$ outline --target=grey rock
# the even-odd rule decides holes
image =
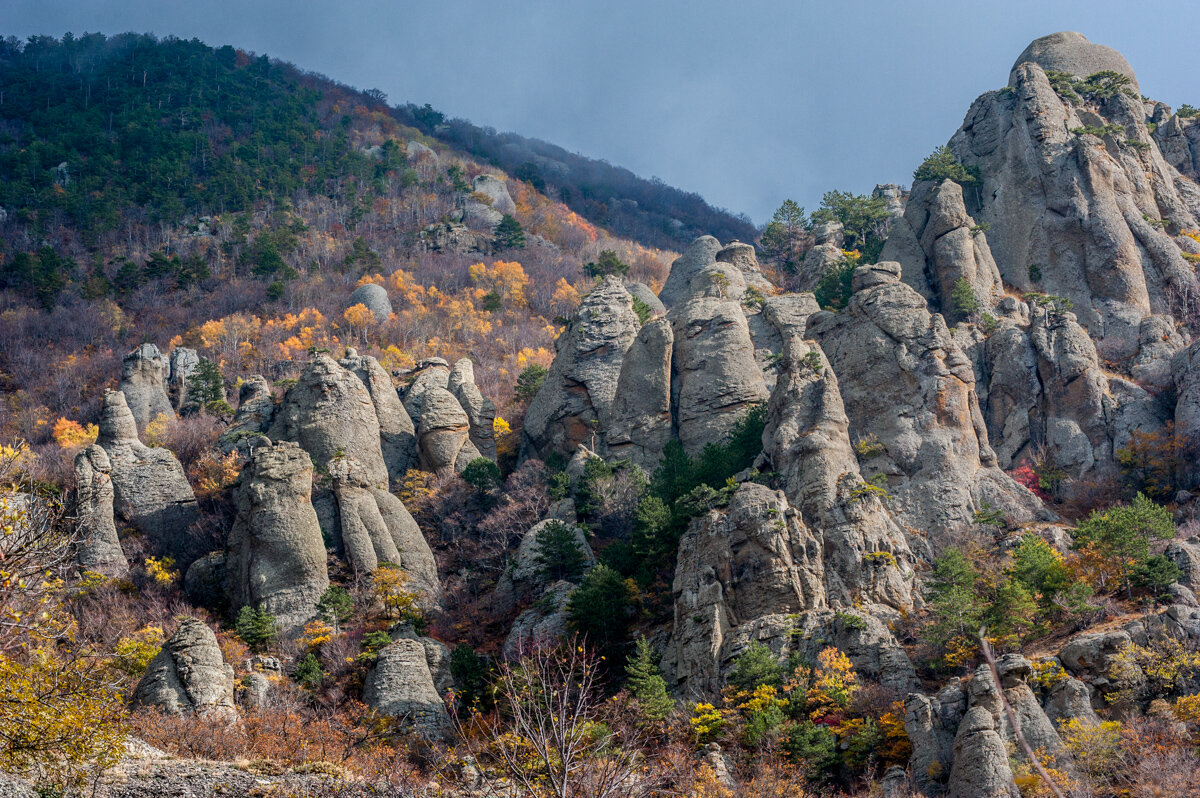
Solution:
[[[94,444],[85,448],[76,455],[74,462],[76,520],[78,525],[80,543],[76,561],[82,570],[96,572],[111,578],[127,575],[129,566],[119,541],[114,519],[114,491],[111,476],[111,463],[103,448]]]
[[[1019,798],[1020,794],[1014,782],[1004,741],[997,732],[995,718],[987,709],[977,706],[968,711],[957,731],[953,746],[953,763],[950,773],[947,791],[948,798]]]
[[[844,246],[844,226],[841,222],[833,221],[831,222],[824,222],[814,226],[812,232],[814,239],[816,245],[831,245],[840,248]]]
[[[271,446],[258,448],[244,468],[237,487],[237,511],[227,546],[226,571],[230,601],[234,608],[249,605],[269,612],[286,631],[303,625],[315,615],[316,603],[329,585],[325,548],[319,524],[311,503],[313,467],[308,454],[295,443],[281,442]]]
[[[404,406],[414,424],[419,424],[422,406],[425,394],[429,389],[434,387],[448,389],[450,371],[449,364],[441,358],[431,358],[420,362],[414,370],[407,375],[406,379],[408,384],[403,393],[403,400]]]
[[[447,389],[453,394],[467,415],[469,426],[469,439],[481,455],[495,461],[497,456],[494,426],[496,411],[494,403],[482,394],[475,382],[473,364],[470,359],[464,358],[456,362],[448,377]]]
[[[366,388],[371,398],[379,425],[381,450],[390,480],[394,482],[401,480],[406,472],[417,464],[417,446],[415,426],[401,401],[391,378],[374,357],[358,354],[354,349],[348,349],[346,358],[339,361],[342,366],[356,375]]]
[[[486,253],[491,249],[491,239],[489,234],[476,233],[460,222],[442,221],[425,227],[418,235],[417,248],[424,251],[454,253],[468,255]]]
[[[1092,43],[1080,33],[1065,31],[1041,37],[1030,43],[1016,59],[1009,77],[1009,86],[1016,86],[1017,68],[1026,61],[1036,63],[1044,70],[1057,70],[1083,79],[1100,71],[1114,71],[1131,79],[1133,91],[1139,91],[1136,75],[1126,59],[1117,51],[1106,46]]]
[[[1174,388],[1174,374],[1172,370],[1172,359],[1186,345],[1183,337],[1176,331],[1174,321],[1170,316],[1152,315],[1143,319],[1139,326],[1138,336],[1139,342],[1138,349],[1129,366],[1129,373],[1140,385],[1147,386],[1160,391]]]
[[[222,550],[209,553],[195,560],[185,572],[183,586],[188,599],[198,606],[209,608],[221,608],[227,601],[226,552]]]
[[[1182,572],[1182,576],[1179,580],[1179,584],[1193,592],[1200,591],[1200,539],[1194,536],[1186,540],[1174,540],[1169,543],[1164,553]]]
[[[660,461],[665,447],[672,437],[671,393],[672,356],[674,337],[672,325],[668,319],[658,316],[644,324],[626,353],[621,368],[613,403],[612,421],[607,430],[606,441],[608,453],[614,457],[629,459],[648,473],[652,473]]]
[[[436,152],[429,147],[415,140],[410,140],[406,145],[406,161],[411,164],[421,165],[427,163],[436,168],[439,164],[439,158]]]
[[[803,659],[815,662],[822,650],[831,646],[848,656],[858,674],[905,694],[915,689],[918,683],[915,670],[907,655],[883,619],[894,622],[899,616],[887,607],[867,605],[863,609],[817,610],[803,614],[795,624],[796,650]]]
[[[719,241],[711,236],[703,236],[694,240],[680,257],[673,262],[665,284],[658,296],[662,303],[669,308],[686,299],[690,294],[690,286],[694,277],[706,268],[716,263],[716,257],[722,248]]]
[[[442,738],[450,729],[449,717],[441,697],[438,693],[428,664],[424,645],[418,640],[402,638],[380,650],[375,665],[366,677],[363,693],[363,701],[378,712],[403,719],[404,723],[425,737],[432,739]]]
[[[541,550],[537,536],[551,523],[567,523],[555,519],[545,519],[531,527],[523,536],[509,568],[502,577],[498,586],[498,591],[504,599],[510,596],[520,599],[526,596],[540,585],[547,584],[548,578],[542,573],[540,558]],[[583,556],[585,570],[595,566],[596,560],[584,529],[576,525],[568,523],[575,536],[575,542],[578,549]]]
[[[814,291],[826,273],[846,258],[840,245],[832,243],[822,243],[811,248],[805,255],[799,269],[799,286],[804,291]]]
[[[472,180],[472,191],[488,197],[491,201],[491,207],[501,214],[511,214],[515,212],[516,206],[509,193],[506,182],[502,178],[492,175],[479,175]]]
[[[1072,720],[1078,720],[1088,725],[1097,725],[1100,721],[1092,706],[1091,694],[1087,685],[1079,679],[1068,678],[1059,682],[1053,688],[1045,704],[1045,713],[1049,721],[1056,726]]]
[[[144,431],[147,425],[161,415],[174,417],[174,410],[167,392],[167,382],[169,374],[169,363],[155,344],[145,343],[123,357],[118,390],[126,395],[127,404],[139,431]]]
[[[516,618],[503,646],[503,652],[506,659],[515,660],[532,647],[538,645],[555,645],[568,638],[567,605],[576,585],[561,579],[547,587],[538,601]]]
[[[225,663],[215,635],[206,624],[196,618],[184,618],[176,630],[153,659],[135,689],[132,698],[133,705],[157,710],[174,715],[197,713],[237,717],[234,702],[234,673],[232,667]]]
[[[936,697],[932,698],[920,693],[910,693],[905,700],[905,730],[913,749],[909,763],[913,778],[919,787],[927,794],[940,793],[949,775],[953,758],[954,728],[947,729],[942,722],[940,702]]]
[[[199,515],[194,493],[178,460],[168,449],[147,447],[140,442],[135,421],[126,403],[125,393],[119,391],[107,391],[103,399],[97,444],[105,451],[110,462],[116,515],[143,533],[157,550],[179,558],[188,556],[192,544],[187,530]]]
[[[378,320],[384,321],[394,312],[386,290],[383,286],[373,283],[366,283],[356,288],[351,295],[347,304],[347,308],[361,304],[373,313]]]
[[[773,293],[776,287],[763,275],[753,246],[739,241],[733,241],[716,253],[715,260],[719,263],[727,263],[737,268],[741,274],[742,280],[747,288],[752,288],[763,294]]]
[[[243,382],[239,390],[239,403],[232,423],[220,435],[217,442],[217,448],[226,454],[236,450],[247,456],[253,443],[267,432],[273,420],[276,408],[272,388],[265,378],[260,375],[252,375]]]
[[[556,341],[556,356],[541,388],[528,407],[523,428],[523,448],[528,453],[545,460],[553,451],[566,455],[596,437],[602,441],[604,432],[614,423],[613,408],[623,361],[641,326],[632,308],[632,298],[618,278],[609,276],[587,295],[568,327]]]
[[[190,402],[188,395],[188,378],[194,373],[200,361],[198,353],[193,349],[185,347],[177,347],[172,350],[169,358],[167,388],[169,399],[175,411],[180,412],[186,407],[192,407],[196,403]]]
[[[455,396],[444,388],[431,387],[423,394],[421,414],[417,430],[418,448],[421,466],[424,470],[440,473],[461,471],[464,464],[459,464],[460,454],[469,441],[470,419]]]
[[[631,282],[626,285],[628,291],[633,298],[645,304],[653,316],[665,316],[667,311],[665,306],[659,298],[649,287],[642,283],[638,282]]]

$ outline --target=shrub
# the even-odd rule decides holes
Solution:
[[[418,595],[407,588],[411,578],[400,566],[393,563],[381,562],[371,577],[373,598],[382,605],[385,617],[403,619],[415,623],[419,623],[418,604]]]
[[[332,624],[336,630],[352,616],[354,609],[354,599],[346,589],[335,585],[326,589],[318,601],[316,607],[318,612],[323,619]]]
[[[809,779],[815,782],[826,781],[831,777],[838,764],[837,738],[827,725],[818,725],[807,719],[799,722],[793,726],[783,744],[784,749],[792,760],[804,767]]]
[[[598,278],[610,275],[627,275],[630,267],[619,259],[615,250],[602,250],[595,262],[588,262],[584,267],[585,274],[592,278]]]
[[[572,593],[567,606],[568,623],[571,629],[585,638],[597,649],[608,655],[617,655],[626,641],[628,627],[631,622],[634,607],[635,587],[616,571],[601,563],[588,573],[579,588]],[[609,661],[613,660],[616,656],[609,656]]]
[[[1135,586],[1149,589],[1156,595],[1181,579],[1184,573],[1173,561],[1162,555],[1156,555],[1135,566],[1132,575],[1132,581]]]
[[[955,282],[952,291],[952,301],[954,309],[961,317],[968,317],[978,313],[981,307],[973,288],[968,280],[961,278]]]
[[[361,640],[361,652],[357,658],[358,661],[367,663],[374,662],[377,657],[380,650],[393,642],[388,632],[375,630],[364,634]]]
[[[264,610],[247,605],[239,610],[235,623],[235,632],[252,651],[260,652],[269,646],[275,639],[277,632],[276,618]]]
[[[145,672],[149,664],[159,651],[165,639],[164,630],[159,626],[146,626],[129,637],[122,637],[113,649],[115,666],[132,678],[140,678]]]
[[[293,675],[296,682],[307,688],[312,689],[319,687],[327,674],[323,671],[315,654],[310,652],[298,662]]]
[[[661,722],[669,716],[674,707],[674,703],[667,690],[666,682],[655,662],[653,652],[645,636],[638,636],[634,654],[626,666],[626,688],[633,697],[643,718],[652,723]]]
[[[1131,579],[1135,568],[1145,562],[1149,556],[1149,543],[1151,538],[1168,539],[1175,535],[1175,525],[1170,512],[1139,493],[1130,504],[1115,506],[1103,512],[1093,511],[1088,518],[1079,524],[1075,533],[1075,548],[1093,548],[1095,553],[1112,564],[1123,586],[1132,587]]]
[[[1116,456],[1125,484],[1134,492],[1139,491],[1153,499],[1164,501],[1172,499],[1176,491],[1176,475],[1183,463],[1183,441],[1175,432],[1173,422],[1168,422],[1163,429],[1147,432],[1133,430],[1125,447],[1117,449]]]
[[[922,163],[913,174],[914,183],[925,180],[940,182],[948,179],[963,184],[976,182],[977,178],[970,173],[958,160],[948,146],[942,145],[936,148]]]
[[[471,460],[464,468],[460,475],[463,480],[473,487],[480,494],[488,493],[499,488],[502,483],[501,473],[498,465],[487,457],[478,457]]]
[[[1048,612],[1053,609],[1056,597],[1068,590],[1074,581],[1061,553],[1048,544],[1040,535],[1030,533],[1024,536],[1013,553],[1013,563],[1009,570],[1011,576],[1025,586],[1038,601],[1043,611]]]
[[[460,643],[452,650],[450,658],[450,670],[456,689],[456,697],[461,708],[469,710],[486,711],[491,708],[491,692],[487,689],[489,669],[486,661],[476,653],[472,647]]]
[[[852,276],[854,269],[859,265],[857,258],[846,258],[830,267],[821,277],[815,290],[814,295],[820,307],[827,310],[835,311],[843,309],[850,300],[852,293]]]
[[[575,581],[582,574],[587,562],[586,554],[581,550],[576,528],[556,519],[547,522],[537,533],[535,537],[537,548],[536,556],[537,572],[540,578],[551,582],[560,580]]]
[[[752,692],[761,685],[777,687],[782,685],[783,677],[780,662],[770,648],[758,641],[753,641],[734,661],[734,665],[727,682],[733,687],[746,692]]]
[[[501,221],[497,225],[494,231],[497,249],[523,249],[526,244],[526,237],[522,225],[511,214],[504,214]]]
[[[548,369],[540,364],[534,363],[525,367],[518,376],[515,386],[514,395],[519,400],[525,400],[532,399],[540,389],[548,373]]]

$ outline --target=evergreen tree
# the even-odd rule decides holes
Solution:
[[[538,565],[538,575],[543,579],[551,582],[561,580],[576,581],[582,573],[587,561],[584,553],[580,548],[576,529],[559,520],[550,520],[537,533],[535,537],[537,548],[536,561]]]
[[[797,269],[799,256],[798,248],[807,230],[808,223],[805,209],[788,198],[775,212],[771,221],[767,225],[760,239],[760,245],[766,258],[773,261],[783,268],[793,271]]]
[[[352,616],[354,608],[354,600],[350,593],[344,588],[334,585],[326,589],[317,603],[316,608],[321,617],[332,625],[336,632]]]
[[[520,223],[511,214],[505,214],[502,219],[497,225],[494,232],[497,249],[521,249],[525,247],[526,241],[524,230]]]
[[[1013,578],[1006,578],[997,589],[995,597],[988,610],[987,616],[990,631],[1001,637],[1012,635],[1016,637],[1017,643],[1021,644],[1029,633],[1035,628],[1039,612],[1039,606],[1023,583]]]
[[[277,631],[276,620],[274,616],[264,610],[249,605],[245,605],[240,609],[235,622],[235,632],[252,651],[262,651],[274,641]]]
[[[1128,505],[1117,505],[1103,512],[1094,511],[1076,527],[1074,547],[1094,546],[1099,555],[1113,562],[1121,576],[1122,585],[1131,591],[1133,572],[1149,558],[1150,538],[1169,539],[1175,535],[1175,525],[1170,512],[1140,493]]]
[[[310,652],[297,663],[294,675],[296,682],[310,689],[314,689],[320,686],[326,675],[327,675],[321,667],[318,659],[315,654]]]
[[[598,278],[610,275],[626,275],[629,270],[629,266],[620,260],[615,251],[611,250],[602,250],[596,262],[589,262],[583,267],[586,275],[593,278]]]
[[[206,406],[213,402],[225,400],[224,382],[218,364],[206,358],[201,358],[192,374],[187,377],[188,398],[202,406]]]
[[[536,363],[532,363],[524,368],[519,375],[515,385],[514,393],[517,399],[532,399],[540,389],[548,373],[545,367]]]
[[[973,638],[981,624],[984,608],[975,588],[976,570],[959,548],[951,548],[941,557],[936,559],[929,587],[929,597],[928,606],[933,617],[931,638],[943,644],[956,637]]]
[[[771,650],[764,644],[755,640],[736,658],[728,680],[730,685],[744,691],[751,692],[761,685],[779,687],[782,683],[782,671],[779,661]]]
[[[573,631],[585,637],[588,642],[607,657],[610,664],[618,659],[627,638],[628,628],[632,620],[633,606],[633,587],[619,573],[606,565],[599,564],[589,572],[578,589],[572,593],[567,606],[568,624]]]
[[[674,708],[674,702],[668,693],[666,682],[655,662],[652,650],[645,636],[639,636],[636,641],[634,654],[626,666],[627,677],[626,688],[636,701],[643,717],[652,722],[658,722],[666,719]]]

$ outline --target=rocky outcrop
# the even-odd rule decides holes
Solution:
[[[454,395],[444,388],[432,386],[424,393],[419,424],[417,430],[421,469],[436,473],[459,472],[474,458],[480,456],[478,451],[470,441],[470,418]]]
[[[996,730],[996,719],[987,709],[978,706],[969,710],[959,726],[953,745],[953,763],[950,773],[946,798],[1020,798],[1020,793],[1014,782],[1004,741]]]
[[[425,646],[417,639],[401,638],[380,650],[375,665],[367,675],[363,691],[363,702],[382,714],[402,718],[404,723],[429,739],[440,738],[449,731],[450,724],[445,705],[436,687],[427,658]]]
[[[167,385],[169,374],[169,362],[154,343],[145,343],[123,357],[118,390],[125,395],[127,404],[139,431],[144,431],[147,425],[161,415],[174,417],[174,410],[168,396]]]
[[[822,542],[807,527],[782,493],[754,483],[744,483],[733,496],[726,511],[714,511],[692,521],[680,544],[673,587],[675,619],[663,664],[665,672],[673,674],[676,688],[688,695],[711,696],[719,692],[723,675],[733,658],[751,640],[772,641],[777,652],[785,646],[793,629],[792,615],[824,606]]]
[[[383,286],[375,283],[365,283],[356,288],[352,293],[346,307],[351,307],[361,304],[373,313],[377,320],[384,321],[394,312],[386,290]]]
[[[508,190],[507,185],[503,178],[492,175],[483,174],[475,177],[472,181],[472,192],[484,195],[490,202],[491,207],[501,214],[510,214],[515,213],[516,207]]]
[[[960,718],[952,714],[948,717],[942,712],[942,704],[938,697],[930,697],[920,693],[910,693],[905,700],[905,730],[913,749],[908,766],[915,782],[928,795],[940,794],[949,775],[954,755],[953,749],[955,734]]]
[[[331,460],[342,453],[351,454],[359,461],[373,485],[386,486],[389,478],[387,466],[382,453],[379,421],[371,395],[362,381],[327,355],[315,354],[301,374],[297,383],[289,389],[277,413],[269,433],[271,440],[297,442],[311,456],[313,464],[318,470],[326,470]]]
[[[176,347],[170,353],[168,368],[167,391],[171,404],[176,412],[182,412],[185,408],[192,409],[197,405],[188,398],[188,379],[194,373],[200,361],[198,353],[193,349],[185,347]]]
[[[854,293],[844,313],[820,312],[809,318],[808,334],[820,343],[838,379],[854,439],[871,441],[870,448],[861,447],[863,472],[880,476],[892,498],[888,505],[902,525],[925,531],[966,528],[972,524],[975,513],[990,506],[1001,511],[1012,522],[1025,522],[1045,513],[1038,499],[998,468],[975,391],[975,377],[971,362],[950,335],[942,316],[929,313],[924,299],[901,280],[899,264],[883,262],[854,271]]]
[[[415,426],[404,407],[389,375],[374,357],[359,354],[351,347],[339,364],[356,375],[366,388],[373,404],[379,425],[381,450],[390,480],[394,482],[402,479],[407,470],[417,464],[416,435]]]
[[[196,618],[185,618],[151,662],[134,691],[132,701],[134,706],[156,709],[174,715],[197,713],[236,716],[234,701],[234,671],[224,660],[215,635],[206,624]]]
[[[237,512],[229,538],[226,565],[229,599],[234,608],[249,605],[270,612],[284,629],[295,629],[314,617],[316,603],[329,585],[325,549],[318,520],[311,503],[312,463],[307,453],[294,443],[281,442],[256,449],[253,458],[244,468],[237,487]]]
[[[1193,536],[1185,540],[1174,540],[1169,543],[1164,553],[1180,570],[1182,575],[1178,582],[1196,594],[1200,590],[1200,537]]]
[[[843,406],[837,378],[817,344],[792,335],[785,343],[779,380],[768,404],[764,452],[781,479],[790,504],[800,510],[807,525],[822,534],[827,604],[834,607],[851,605],[858,601],[904,608],[912,606],[912,556],[904,536],[875,495],[862,488],[863,481],[849,436],[849,422]]]
[[[494,425],[496,414],[495,404],[482,394],[475,382],[473,362],[464,357],[455,363],[448,377],[447,389],[457,400],[467,414],[469,426],[469,439],[481,456],[494,460],[497,456]]]
[[[583,558],[584,570],[589,569],[597,563],[584,529],[572,523],[565,522],[555,518],[547,518],[534,525],[523,536],[509,567],[501,578],[497,592],[502,601],[510,602],[514,599],[519,600],[527,596],[541,585],[546,585],[550,577],[543,573],[539,536],[550,524],[564,524],[573,532],[576,546]]]
[[[1167,230],[1196,228],[1200,207],[1200,192],[1163,159],[1146,126],[1146,111],[1135,86],[1104,99],[1081,95],[1079,102],[1059,96],[1044,73],[1047,68],[1070,72],[1102,65],[1133,77],[1120,56],[1072,34],[1035,42],[1013,70],[1010,90],[988,93],[976,100],[949,146],[964,165],[978,169],[982,180],[967,196],[966,209],[977,222],[988,225],[987,240],[1002,278],[1022,292],[1033,291],[1067,297],[1105,358],[1122,364],[1137,352],[1139,326],[1146,316],[1168,314],[1180,299],[1196,292],[1196,279]]]
[[[953,299],[958,281],[965,281],[982,307],[989,308],[1003,291],[1002,281],[984,233],[966,211],[962,187],[951,179],[939,182],[921,181],[914,186],[902,216],[892,226],[879,260],[900,262],[903,280],[924,297],[933,309],[948,317],[957,319],[960,315]]]
[[[542,387],[530,403],[524,421],[523,442],[526,453],[543,459],[553,452],[570,453],[580,444],[587,443],[610,427],[614,419],[613,408],[623,360],[639,331],[640,323],[632,308],[632,298],[619,279],[610,276],[592,290],[584,299],[575,317],[556,341],[556,356]]]
[[[644,323],[625,355],[618,379],[612,413],[612,421],[607,430],[606,441],[608,451],[613,457],[629,459],[648,473],[653,473],[672,434],[671,391],[672,358],[674,335],[671,323],[666,318],[656,317]]]
[[[253,375],[243,381],[239,391],[239,403],[232,423],[220,435],[216,445],[225,455],[236,450],[248,456],[250,447],[259,444],[272,424],[276,409],[272,388],[265,378],[260,375]]]
[[[703,236],[694,240],[680,257],[672,263],[668,277],[658,297],[667,308],[671,308],[691,295],[691,282],[699,272],[715,263],[717,254],[723,249],[720,242],[712,236]]]
[[[191,553],[192,543],[187,530],[199,515],[194,493],[177,458],[168,449],[147,447],[140,442],[134,418],[127,405],[125,394],[120,391],[108,391],[103,398],[97,443],[109,458],[116,515],[143,533],[155,549],[181,559]]]
[[[78,526],[80,543],[76,559],[80,569],[119,578],[127,574],[129,566],[119,541],[114,519],[114,490],[111,477],[111,463],[103,448],[94,444],[77,453],[74,462],[75,492],[75,515]]]
[[[1029,62],[1037,64],[1044,70],[1053,70],[1083,78],[1102,71],[1112,71],[1128,77],[1132,82],[1133,90],[1138,91],[1137,78],[1131,66],[1119,52],[1106,46],[1092,43],[1082,34],[1075,32],[1059,32],[1038,38],[1029,44],[1017,58],[1009,75],[1009,85],[1017,86],[1017,71],[1021,64]]]
[[[560,580],[546,588],[539,600],[516,618],[503,646],[504,658],[511,661],[516,660],[535,646],[544,645],[554,646],[568,637],[568,620],[567,607],[571,594],[577,586],[565,580]]]
[[[407,386],[402,394],[404,406],[414,424],[419,424],[425,394],[432,387],[447,389],[449,384],[450,366],[444,359],[435,357],[421,361],[412,372],[406,375]]]

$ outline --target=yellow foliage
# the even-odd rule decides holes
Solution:
[[[498,415],[494,418],[493,425],[493,432],[498,439],[511,433],[511,425],[504,419]]]
[[[409,508],[416,508],[424,498],[431,493],[434,474],[416,469],[409,469],[405,474],[396,493],[397,497]]]
[[[976,656],[978,649],[978,644],[974,639],[960,635],[953,638],[947,642],[943,660],[949,668],[958,668],[967,664]]]
[[[709,703],[699,703],[694,708],[689,723],[698,745],[702,745],[711,742],[719,736],[727,722],[725,713]]]
[[[124,751],[124,707],[120,691],[101,679],[93,662],[83,658],[64,658],[49,650],[40,649],[19,660],[0,654],[0,738],[0,769],[28,777],[37,782],[62,788],[82,786],[89,767],[107,768],[117,764]]]
[[[845,654],[833,647],[827,647],[818,654],[818,661],[813,671],[813,679],[805,697],[811,711],[811,717],[815,720],[825,715],[833,708],[844,709],[857,690],[857,678],[850,660]]]
[[[418,595],[406,589],[411,577],[398,566],[391,563],[381,563],[372,576],[372,588],[375,599],[383,606],[385,616],[398,618],[416,612]]]
[[[299,641],[302,646],[311,650],[316,650],[333,638],[334,630],[322,620],[317,619],[312,621],[305,625],[304,629]]]
[[[1040,660],[1032,662],[1032,681],[1042,688],[1047,690],[1051,689],[1060,682],[1070,677],[1056,660]]]
[[[95,423],[84,426],[73,420],[60,417],[54,424],[52,435],[56,443],[63,449],[86,446],[95,443],[98,436],[98,427]]]
[[[1121,764],[1121,742],[1122,724],[1117,721],[1107,721],[1096,724],[1091,724],[1078,718],[1073,718],[1059,726],[1059,734],[1078,767],[1092,778],[1104,779],[1114,775]]]
[[[179,572],[173,569],[176,561],[170,557],[155,558],[151,557],[145,560],[144,565],[147,574],[152,577],[155,583],[164,587],[170,587],[179,577]]]
[[[148,626],[136,632],[130,637],[122,637],[114,647],[114,666],[134,678],[140,678],[160,649],[165,639],[164,630],[158,626]]]
[[[196,494],[202,498],[209,498],[216,495],[236,482],[240,474],[241,460],[235,451],[223,456],[209,450],[199,458],[194,467],[192,475],[196,482]]]
[[[364,303],[359,303],[347,308],[342,315],[350,326],[352,331],[356,331],[361,335],[376,324],[377,320],[375,314]]]
[[[1128,642],[1109,659],[1108,677],[1119,688],[1105,695],[1105,700],[1119,705],[1135,698],[1144,686],[1152,693],[1169,693],[1181,687],[1185,681],[1200,671],[1200,652],[1189,650],[1179,639],[1169,638],[1152,640],[1147,647]]]
[[[528,278],[519,262],[496,261],[490,267],[483,263],[478,263],[469,267],[469,274],[474,284],[487,291],[495,291],[508,307],[524,307],[527,303],[525,290],[528,284]]]
[[[381,365],[386,371],[390,371],[404,369],[410,369],[415,366],[416,361],[410,353],[402,351],[394,345],[388,345],[382,352],[378,359]]]
[[[551,300],[559,314],[567,317],[569,313],[580,305],[580,293],[569,283],[565,279],[560,277],[557,282]]]
[[[912,754],[912,746],[906,731],[904,721],[905,711],[903,701],[897,701],[892,704],[891,710],[880,717],[879,722],[879,728],[884,738],[879,748],[878,753],[885,768],[893,764],[905,765],[908,761]]]
[[[148,446],[155,447],[160,447],[165,446],[173,420],[171,416],[166,413],[161,413],[152,420],[147,426],[141,437],[143,442]]]

